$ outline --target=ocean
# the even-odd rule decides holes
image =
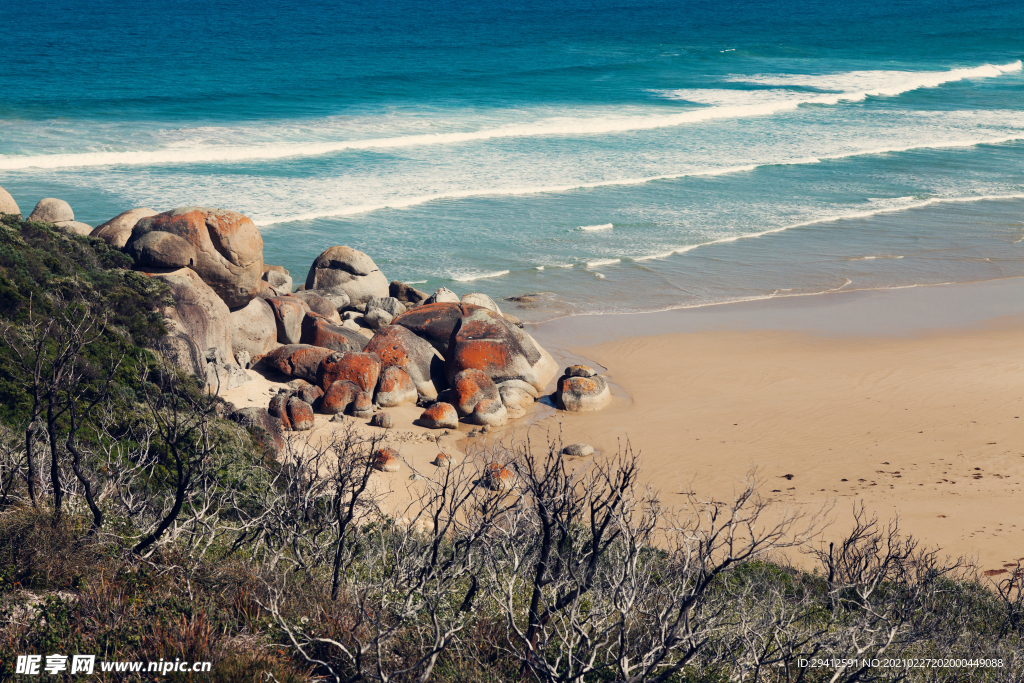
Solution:
[[[42,196],[66,199],[80,221],[96,225],[129,208],[201,205],[238,210],[261,227],[267,263],[282,264],[302,283],[311,262],[327,246],[344,243],[370,254],[387,276],[431,292],[440,286],[502,298],[531,294],[529,305],[502,304],[528,321],[581,313],[645,311],[829,291],[985,280],[1024,275],[1024,3],[907,1],[797,2],[570,0],[559,2],[263,2],[59,0],[0,5],[0,181],[27,214]]]

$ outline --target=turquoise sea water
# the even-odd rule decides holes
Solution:
[[[0,182],[27,212],[44,195],[67,199],[80,220],[95,225],[135,205],[161,209],[194,204],[239,209],[262,227],[266,261],[286,265],[300,282],[313,258],[330,244],[348,244],[371,254],[389,278],[502,296],[539,292],[541,304],[524,316],[534,319],[575,312],[651,310],[738,299],[1024,275],[1024,4],[1013,2],[631,2],[600,0],[536,3],[397,2],[124,2],[67,0],[0,5]]]

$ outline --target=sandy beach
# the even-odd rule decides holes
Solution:
[[[552,413],[536,423],[542,429],[562,430],[565,442],[587,442],[602,451],[614,451],[625,438],[642,454],[643,479],[668,497],[684,489],[721,499],[728,496],[749,471],[756,467],[765,496],[782,505],[815,509],[834,502],[834,525],[825,534],[837,537],[848,525],[853,504],[860,502],[884,520],[898,515],[903,529],[951,554],[975,557],[983,570],[996,571],[1024,555],[1024,526],[1012,512],[1022,496],[1024,470],[1024,280],[798,297],[642,315],[569,318],[539,326],[538,340],[606,368],[616,397],[604,411],[586,414]]]
[[[1024,311],[1024,278],[993,282],[783,298],[629,316],[576,316],[533,326],[531,331],[562,365],[583,361],[602,370],[614,387],[611,405],[592,414],[557,411],[546,401],[536,404],[530,416],[484,434],[465,424],[447,434],[413,425],[422,410],[411,405],[388,409],[396,424],[385,436],[407,462],[398,473],[376,475],[376,488],[389,491],[390,506],[400,511],[421,485],[410,481],[411,467],[430,477],[437,471],[430,463],[440,449],[462,460],[499,441],[561,433],[563,442],[594,445],[598,459],[628,441],[641,454],[642,482],[659,491],[664,505],[673,506],[683,490],[719,500],[727,499],[749,473],[756,470],[762,495],[779,506],[812,512],[831,505],[827,541],[847,530],[855,503],[886,521],[898,515],[902,529],[954,556],[967,556],[992,573],[1024,556],[1024,527],[1011,512],[1024,491]],[[263,405],[290,378],[249,370],[255,379],[224,396],[238,406]],[[328,416],[317,415],[315,429],[301,436],[318,440],[341,427]],[[369,433],[385,433],[351,417],[348,422]]]

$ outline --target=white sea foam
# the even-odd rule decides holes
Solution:
[[[621,262],[621,259],[616,258],[614,259],[599,259],[592,261],[586,262],[586,266],[588,269],[602,266],[607,265],[611,265],[616,264]]]
[[[406,284],[410,285],[419,284],[423,284],[429,281],[425,280],[422,280],[420,281],[409,281],[404,284]]]
[[[613,229],[613,223],[609,223],[605,224],[584,226],[579,226],[578,230],[589,232],[603,231]]]
[[[534,194],[561,193],[603,187],[640,185],[652,182],[693,177],[712,177],[753,171],[759,168],[770,166],[814,164],[833,160],[925,149],[964,148],[987,144],[999,144],[1024,140],[1024,131],[1008,135],[944,141],[931,143],[917,143],[852,151],[840,154],[796,158],[788,160],[775,160],[759,164],[751,164],[689,171],[684,173],[661,174],[642,177],[612,179],[569,184],[507,187],[441,192],[425,195],[399,198],[376,204],[362,204],[272,217],[268,220],[254,219],[259,226],[266,226],[284,223],[354,215],[387,209],[403,209],[435,201],[492,196],[517,196]]]
[[[732,77],[734,81],[788,87],[815,87],[839,92],[802,92],[785,95],[780,92],[715,90],[681,90],[655,91],[659,96],[671,99],[685,99],[713,106],[669,114],[603,114],[592,117],[559,116],[475,130],[350,140],[332,140],[309,143],[271,142],[252,145],[234,143],[223,145],[212,135],[212,143],[141,150],[111,150],[35,155],[0,155],[0,170],[126,165],[158,165],[188,163],[224,163],[325,155],[350,150],[383,149],[435,145],[448,145],[504,138],[547,136],[576,136],[656,129],[706,121],[768,115],[794,109],[805,103],[828,104],[861,100],[869,96],[894,95],[920,88],[973,78],[989,78],[1021,71],[1023,65],[1019,60],[1009,64],[926,72],[867,71],[827,75],[757,75]]]
[[[851,257],[846,260],[852,261],[873,260],[899,260],[905,257],[901,255],[867,255],[863,256]]]
[[[484,272],[472,272],[463,274],[453,275],[450,276],[452,280],[460,282],[468,282],[480,279],[499,277],[508,274],[510,270],[500,270],[502,271]]]
[[[600,279],[605,279],[605,275],[601,273],[594,273],[595,278]]]

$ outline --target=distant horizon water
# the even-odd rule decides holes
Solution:
[[[42,196],[66,199],[79,219],[94,226],[133,207],[215,206],[243,212],[261,226],[267,262],[286,266],[300,284],[312,260],[327,246],[344,243],[368,253],[386,275],[428,290],[482,291],[497,298],[534,294],[531,306],[514,312],[531,321],[578,313],[647,311],[786,295],[1024,277],[1024,7],[1008,2],[784,2],[775,3],[570,0],[565,3],[366,2],[256,3],[169,0],[132,9],[111,1],[60,0],[42,12],[28,5],[0,7],[6,38],[0,44],[0,181],[27,214]]]

